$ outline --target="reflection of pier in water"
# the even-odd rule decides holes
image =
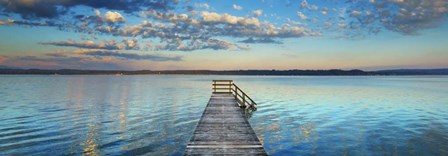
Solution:
[[[247,118],[251,117],[252,112],[256,110],[255,106],[256,104],[251,98],[236,85],[232,83],[232,80],[213,80],[213,93],[204,111],[202,116],[190,141],[186,148],[185,155],[207,154],[208,155],[220,154],[228,155],[226,154],[239,155],[243,154],[258,155],[267,155],[260,141],[250,125]]]

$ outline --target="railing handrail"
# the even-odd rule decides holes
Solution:
[[[243,95],[242,99],[243,98],[247,98],[246,97],[250,100],[251,103],[248,103],[246,100],[245,103],[246,101],[249,105],[257,105],[254,101],[253,99],[252,99],[242,90],[234,83],[233,82],[233,86],[236,88],[232,91],[234,91],[236,97],[238,94],[237,90],[238,91],[240,91]]]
[[[228,81],[233,82],[233,80],[232,80],[211,80],[214,82],[230,82]]]
[[[212,87],[213,85],[213,93],[220,93],[233,94],[237,101],[240,105],[242,107],[246,107],[246,103],[251,107],[255,107],[255,105],[257,105],[252,98],[251,98],[232,81],[234,80],[212,80],[213,82]],[[239,93],[240,91],[240,95]]]

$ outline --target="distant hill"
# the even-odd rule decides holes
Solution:
[[[384,70],[376,71],[377,73],[389,75],[448,75],[448,68],[444,68],[440,69],[402,69]]]
[[[328,76],[345,76],[380,75],[448,75],[448,69],[407,69],[387,70],[373,71],[351,70],[342,70],[338,69],[324,70],[225,70],[221,71],[209,70],[163,70],[159,71],[145,70],[130,71],[116,70],[87,70],[65,69],[56,70],[36,69],[0,68],[0,74],[8,74],[15,75],[19,74],[26,75],[113,75],[117,74],[130,75],[140,75],[149,74],[156,75],[160,74],[167,75],[173,75],[177,74],[182,75],[275,75],[296,76],[305,75]]]

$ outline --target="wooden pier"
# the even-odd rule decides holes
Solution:
[[[248,106],[254,110],[256,103],[242,91],[239,87],[234,84],[232,80],[213,80],[213,92],[193,135],[189,143],[186,148],[185,155],[267,155],[261,143],[249,123],[244,114],[244,109]]]

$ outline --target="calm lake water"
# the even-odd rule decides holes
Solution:
[[[267,152],[272,155],[448,155],[448,76],[356,77],[321,77],[315,76],[299,77],[253,76],[75,76],[0,76],[0,155],[43,155],[51,153],[53,155],[181,155],[199,120],[211,94],[211,79],[232,79],[259,104],[257,111],[253,113],[249,120],[255,131],[262,141]]]

